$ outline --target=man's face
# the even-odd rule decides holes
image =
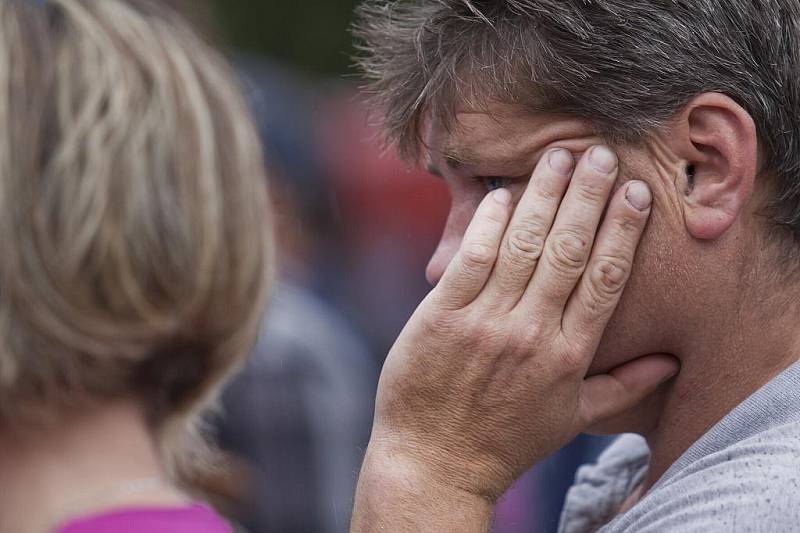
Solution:
[[[684,226],[677,178],[684,170],[683,163],[671,154],[666,143],[655,139],[637,147],[617,150],[621,163],[619,185],[633,178],[647,181],[653,190],[655,202],[650,222],[638,252],[631,279],[596,354],[590,374],[603,373],[626,362],[651,353],[676,353],[680,349],[677,332],[685,325],[697,296],[697,287],[691,281],[695,268],[688,259],[694,256]],[[489,190],[500,186],[510,188],[516,200],[520,197],[539,158],[550,148],[561,147],[570,150],[577,159],[592,146],[603,143],[587,122],[561,116],[531,115],[505,108],[496,108],[490,113],[460,113],[456,125],[448,131],[434,123],[430,125],[426,137],[429,171],[445,180],[451,193],[452,203],[450,214],[440,243],[425,272],[430,283],[436,284],[459,247],[464,232],[481,200]],[[635,423],[626,430],[646,430]],[[648,414],[643,412],[642,420],[647,420]]]

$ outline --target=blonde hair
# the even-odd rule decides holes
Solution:
[[[0,422],[14,424],[43,420],[84,400],[134,396],[142,400],[176,478],[197,444],[197,411],[212,400],[221,382],[246,355],[255,335],[268,285],[270,252],[263,166],[259,141],[243,99],[224,62],[169,10],[150,0],[51,0],[45,3],[15,0],[0,0],[0,236]]]

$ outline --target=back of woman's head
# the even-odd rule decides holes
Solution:
[[[153,0],[52,0],[45,2],[0,0],[0,243],[0,424],[46,423],[61,412],[116,398],[139,398],[164,449],[179,459],[186,447],[178,442],[193,432],[197,407],[208,403],[220,382],[246,353],[254,335],[266,289],[269,252],[262,163],[259,143],[242,99],[223,62],[176,17]]]

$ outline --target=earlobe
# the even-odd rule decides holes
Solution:
[[[690,102],[681,114],[675,127],[682,138],[679,153],[687,161],[684,212],[686,228],[692,236],[698,239],[709,240],[721,237],[732,225],[739,216],[752,192],[758,169],[758,144],[756,127],[749,113],[727,96],[717,93],[704,93]]]

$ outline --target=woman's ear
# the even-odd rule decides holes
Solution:
[[[716,239],[725,233],[740,214],[752,192],[758,169],[758,141],[756,127],[750,114],[728,96],[717,93],[705,93],[696,97],[682,110],[671,131],[672,145],[677,155],[687,161],[683,196],[685,222],[688,232],[697,239]]]

